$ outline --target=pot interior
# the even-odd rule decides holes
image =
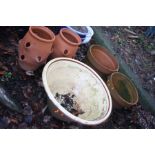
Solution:
[[[71,31],[71,33],[65,30],[63,32],[62,30],[62,35],[69,41],[73,43],[79,43],[79,41],[72,33]]]
[[[72,61],[64,60],[58,60],[56,61],[50,65],[47,72],[47,82],[51,92],[50,92],[61,105],[64,104],[70,104],[70,99],[68,96],[73,100],[71,104],[76,103],[72,106],[78,106],[73,108],[77,109],[79,109],[81,113],[80,113],[76,116],[78,117],[85,120],[96,120],[102,118],[107,114],[109,107],[109,97],[107,93],[107,91],[101,82],[93,72],[88,68],[87,68],[79,63],[76,63]],[[65,101],[67,96],[67,102],[68,103],[66,103],[62,101],[65,97]],[[62,106],[65,107],[65,105]],[[70,112],[68,109],[67,110]]]
[[[114,58],[108,54],[107,55],[107,51],[103,48],[97,47],[99,46],[95,46],[93,47],[92,47],[91,51],[94,58],[97,62],[98,63],[102,66],[103,66],[111,70],[116,70],[118,67],[118,65]]]
[[[47,34],[49,33],[40,28],[34,27],[32,27],[32,32],[39,37],[43,39],[49,40],[53,39],[51,35],[49,34]]]
[[[118,73],[119,74],[114,74],[112,78],[112,80],[114,87],[117,92],[121,97],[122,98],[127,102],[129,103],[133,103],[137,102],[137,94],[136,89],[129,79],[124,76],[122,76],[122,75]]]

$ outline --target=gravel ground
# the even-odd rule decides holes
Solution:
[[[114,49],[125,61],[130,67],[134,73],[138,76],[141,83],[143,87],[151,96],[155,98],[155,56],[150,54],[152,53],[151,52],[155,51],[155,36],[150,38],[145,36],[145,34],[147,27],[102,27],[102,29],[107,38],[110,39],[113,45]],[[135,35],[131,34],[125,30],[129,30],[135,33]],[[131,38],[135,36],[139,38]]]
[[[41,67],[35,72],[35,76],[30,76],[26,75],[24,71],[20,69],[17,62],[18,54],[18,42],[24,35],[27,31],[29,27],[0,27],[0,51],[1,49],[0,56],[0,79],[1,83],[10,94],[12,98],[14,98],[17,103],[20,104],[23,109],[23,113],[18,113],[10,110],[4,106],[0,104],[0,128],[29,128],[33,129],[38,128],[56,128],[60,129],[67,128],[72,129],[95,128],[100,129],[105,128],[109,129],[114,128],[155,128],[155,120],[154,116],[152,116],[150,112],[145,111],[139,103],[139,105],[127,110],[123,109],[119,110],[114,110],[110,118],[106,124],[93,127],[89,127],[81,125],[74,123],[66,123],[62,121],[58,120],[51,115],[46,105],[47,103],[47,96],[44,90],[41,77],[43,67]],[[76,59],[81,61],[84,59],[89,47],[91,43],[94,43],[94,39],[88,44],[80,46],[80,48],[77,53]],[[112,32],[109,28],[103,28],[103,31],[107,32],[107,37],[115,36],[115,31],[120,32],[122,28],[116,26]],[[135,57],[140,61],[138,56],[133,56],[128,55],[128,57],[131,61],[135,61]],[[53,30],[56,35],[59,31],[58,27],[48,27]],[[138,28],[134,29],[138,32]],[[148,74],[147,78],[151,78]],[[147,54],[145,59],[148,59]],[[151,90],[151,94],[154,95],[154,94]],[[148,84],[144,81],[146,86]],[[137,55],[136,51],[134,55]]]

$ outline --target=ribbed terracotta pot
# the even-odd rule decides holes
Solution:
[[[107,85],[109,89],[112,96],[113,100],[114,107],[118,108],[125,107],[123,108],[128,108],[132,106],[137,104],[139,97],[138,98],[138,93],[136,88],[129,78],[123,74],[118,72],[114,72],[116,73],[112,73],[108,78]]]
[[[18,50],[19,54],[19,64],[22,69],[29,71],[33,71],[37,69],[37,68],[45,63],[48,57],[52,52],[52,46],[55,39],[55,35],[54,34],[51,30],[46,27],[40,26],[32,26],[28,28],[30,29],[29,30],[24,37],[24,38],[19,41],[19,46]]]
[[[113,72],[117,72],[119,69],[119,65],[115,57],[109,53],[107,49],[99,45],[94,45],[96,44],[92,45],[91,45],[87,54],[87,58],[93,67],[97,70],[99,74],[103,74],[107,75],[113,73]]]
[[[54,40],[53,52],[51,56],[53,57],[51,58],[62,57],[74,58],[79,46],[81,43],[81,38],[77,34],[66,28],[62,28],[59,33],[56,37],[55,42]]]

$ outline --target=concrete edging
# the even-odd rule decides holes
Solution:
[[[119,71],[126,75],[130,78],[137,88],[138,90],[139,96],[139,100],[140,102],[144,107],[145,108],[149,110],[155,115],[155,99],[152,98],[154,97],[151,97],[147,91],[142,88],[142,85],[138,79],[138,75],[137,77],[133,72],[121,57],[113,50],[110,40],[108,40],[108,39],[104,37],[103,32],[101,34],[101,29],[100,31],[99,27],[92,27],[94,31],[94,35],[93,37],[96,43],[101,45],[107,48],[108,50],[109,48],[110,53],[114,55],[118,60],[120,66],[120,70]]]

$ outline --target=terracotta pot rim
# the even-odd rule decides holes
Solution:
[[[41,26],[30,26],[29,29],[30,34],[34,37],[41,41],[46,42],[54,42],[55,38],[55,34],[49,29],[47,27]],[[35,28],[36,28],[41,30],[48,34],[51,38],[52,39],[44,39],[35,34],[32,29]],[[45,31],[45,29],[46,29],[46,30]]]
[[[115,91],[115,92],[120,99],[129,106],[136,105],[137,104],[139,99],[138,92],[135,86],[131,80],[125,75],[119,72],[116,72],[112,73],[109,77],[111,78],[109,78],[111,82],[113,88],[115,88],[113,84],[113,76],[116,74],[123,76],[131,85],[133,88],[135,92],[137,100],[136,98],[135,102],[129,102],[127,101],[119,95],[117,91]]]
[[[89,49],[90,56],[92,57],[96,64],[97,64],[102,68],[106,69],[112,72],[118,72],[119,68],[119,64],[114,56],[108,53],[107,54],[107,49],[97,44],[92,44]],[[112,62],[114,60],[115,61],[117,65],[116,69],[112,69],[102,65],[96,60],[92,52],[92,48],[94,47],[98,47],[102,49],[104,49],[105,52],[104,53],[111,59],[112,58],[113,59]]]
[[[60,36],[68,43],[72,45],[79,46],[81,43],[81,39],[79,35],[72,31],[67,28],[62,28],[60,31]],[[66,37],[64,37],[63,32],[66,32],[74,37],[77,41],[77,43],[73,42],[69,41],[71,40],[66,39]]]

